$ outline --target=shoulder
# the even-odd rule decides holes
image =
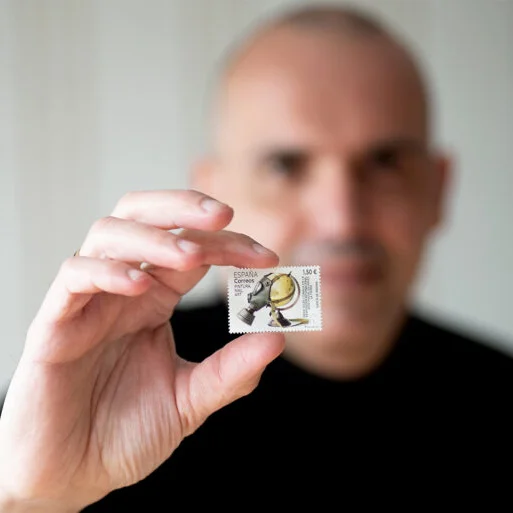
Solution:
[[[486,375],[493,375],[497,377],[504,375],[513,380],[513,343],[499,338],[481,330],[477,330],[448,319],[431,314],[416,311],[409,318],[407,330],[409,337],[420,350],[421,355],[429,360],[436,360],[436,367],[446,365],[452,368],[473,373],[475,377]]]

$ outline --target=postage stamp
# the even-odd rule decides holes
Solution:
[[[228,283],[229,333],[270,332],[277,331],[281,332],[322,330],[321,287],[320,266],[284,266],[267,269],[246,269],[233,268],[230,273]]]

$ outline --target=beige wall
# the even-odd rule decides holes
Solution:
[[[251,22],[270,9],[299,2],[243,0],[0,0],[0,267],[3,271],[0,307],[3,334],[0,349],[0,384],[7,382],[21,353],[25,332],[61,262],[78,247],[90,224],[98,217],[108,214],[122,193],[136,189],[187,187],[187,170],[193,157],[202,149],[204,101],[215,62],[227,44]],[[409,40],[418,51],[435,82],[441,109],[438,125],[440,139],[457,153],[457,170],[454,201],[449,208],[450,222],[434,245],[416,295],[421,306],[477,329],[486,329],[511,342],[500,346],[513,353],[512,274],[513,173],[510,154],[513,130],[513,0],[360,0],[359,4],[380,13]],[[185,303],[190,305],[209,296],[213,279],[209,276]]]

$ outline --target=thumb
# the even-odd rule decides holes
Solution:
[[[252,392],[257,385],[262,373],[267,365],[278,356],[284,350],[284,335],[279,333],[260,333],[241,336],[217,351],[202,362],[197,364],[187,363],[180,371],[181,375],[177,376],[178,382],[184,384],[177,389],[177,403],[182,422],[184,436],[191,434],[204,422],[209,415],[239,398]]]

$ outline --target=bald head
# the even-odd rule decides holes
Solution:
[[[275,84],[279,84],[279,75],[285,75],[287,68],[307,66],[309,61],[324,61],[324,68],[331,67],[334,71],[326,77],[316,74],[315,66],[310,66],[311,70],[305,70],[310,80],[331,80],[336,73],[334,68],[345,65],[344,73],[352,73],[351,54],[354,62],[358,57],[358,48],[364,47],[371,48],[377,59],[384,59],[390,62],[389,73],[396,73],[398,69],[402,79],[407,80],[424,118],[426,133],[429,132],[429,114],[430,107],[426,82],[419,65],[409,50],[402,42],[399,37],[375,18],[353,8],[332,6],[310,6],[287,11],[260,24],[242,41],[238,42],[226,55],[220,68],[214,100],[214,139],[220,136],[217,132],[223,124],[230,95],[238,85],[248,83],[264,73],[275,75]],[[375,66],[370,61],[368,66]]]
[[[266,22],[261,24],[249,35],[244,42],[238,44],[227,54],[225,70],[235,66],[241,57],[264,37],[272,32],[282,29],[291,29],[310,32],[315,31],[349,37],[391,37],[390,32],[386,30],[378,20],[353,8],[330,6],[308,6],[287,12],[273,17]]]
[[[288,11],[277,18],[268,25],[277,27],[282,26],[290,26],[298,28],[329,30],[333,30],[340,33],[352,33],[355,35],[369,35],[382,33],[386,32],[378,20],[360,11],[350,7],[332,6],[306,6],[293,11]]]

